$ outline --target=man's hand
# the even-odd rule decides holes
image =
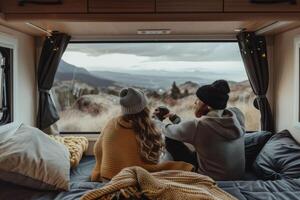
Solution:
[[[161,107],[156,108],[153,114],[153,116],[160,120],[161,121],[162,121],[167,118],[170,113],[169,109],[168,108],[164,106],[159,106]]]
[[[171,118],[175,115],[177,114],[170,112],[168,114],[164,115],[164,119],[169,118]]]

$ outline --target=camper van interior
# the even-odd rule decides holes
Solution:
[[[81,0],[0,0],[0,200],[37,200],[156,199],[266,200],[300,200],[300,0]]]

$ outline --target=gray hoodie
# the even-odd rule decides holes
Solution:
[[[182,122],[178,124],[170,124],[166,125],[161,122],[156,122],[162,129],[163,134],[168,137],[176,140],[192,144],[195,147],[197,154],[199,166],[199,173],[209,176],[215,180],[234,180],[242,178],[244,174],[245,166],[244,139],[244,117],[240,110],[236,108],[229,108],[231,109],[219,110],[215,110],[211,111],[206,115],[194,120]]]

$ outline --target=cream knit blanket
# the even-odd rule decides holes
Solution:
[[[66,136],[64,137],[60,136],[56,136],[50,135],[49,137],[54,140],[66,146],[69,151],[70,155],[70,164],[72,168],[76,167],[79,163],[85,151],[87,150],[88,146],[88,141],[86,137],[74,136]]]
[[[107,185],[102,188],[92,190],[81,197],[81,200],[93,200],[130,199],[142,199],[159,200],[238,200],[218,187],[217,187],[215,182],[210,178],[206,176],[191,172],[174,170],[151,173],[147,172],[145,169],[138,167],[131,167],[124,169],[110,181]]]

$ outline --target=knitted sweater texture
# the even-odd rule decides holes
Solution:
[[[128,167],[137,166],[144,168],[150,172],[154,172],[164,170],[179,170],[192,171],[193,167],[192,165],[184,162],[180,162],[170,161],[154,164],[148,163],[142,160],[140,154],[139,149],[139,145],[136,138],[136,135],[133,130],[130,123],[126,122],[120,118],[115,118],[109,121],[105,128],[103,130],[95,144],[94,148],[94,152],[96,160],[96,164],[92,172],[92,176],[91,177],[92,181],[101,181],[103,177],[106,179],[110,179],[120,172],[124,168]]]
[[[191,172],[172,170],[153,173],[148,172],[142,168],[138,167],[125,168],[105,186],[102,188],[96,189],[89,192],[82,196],[81,200],[98,200],[121,199],[132,199],[167,200],[238,200],[216,186],[216,183],[209,177]]]

